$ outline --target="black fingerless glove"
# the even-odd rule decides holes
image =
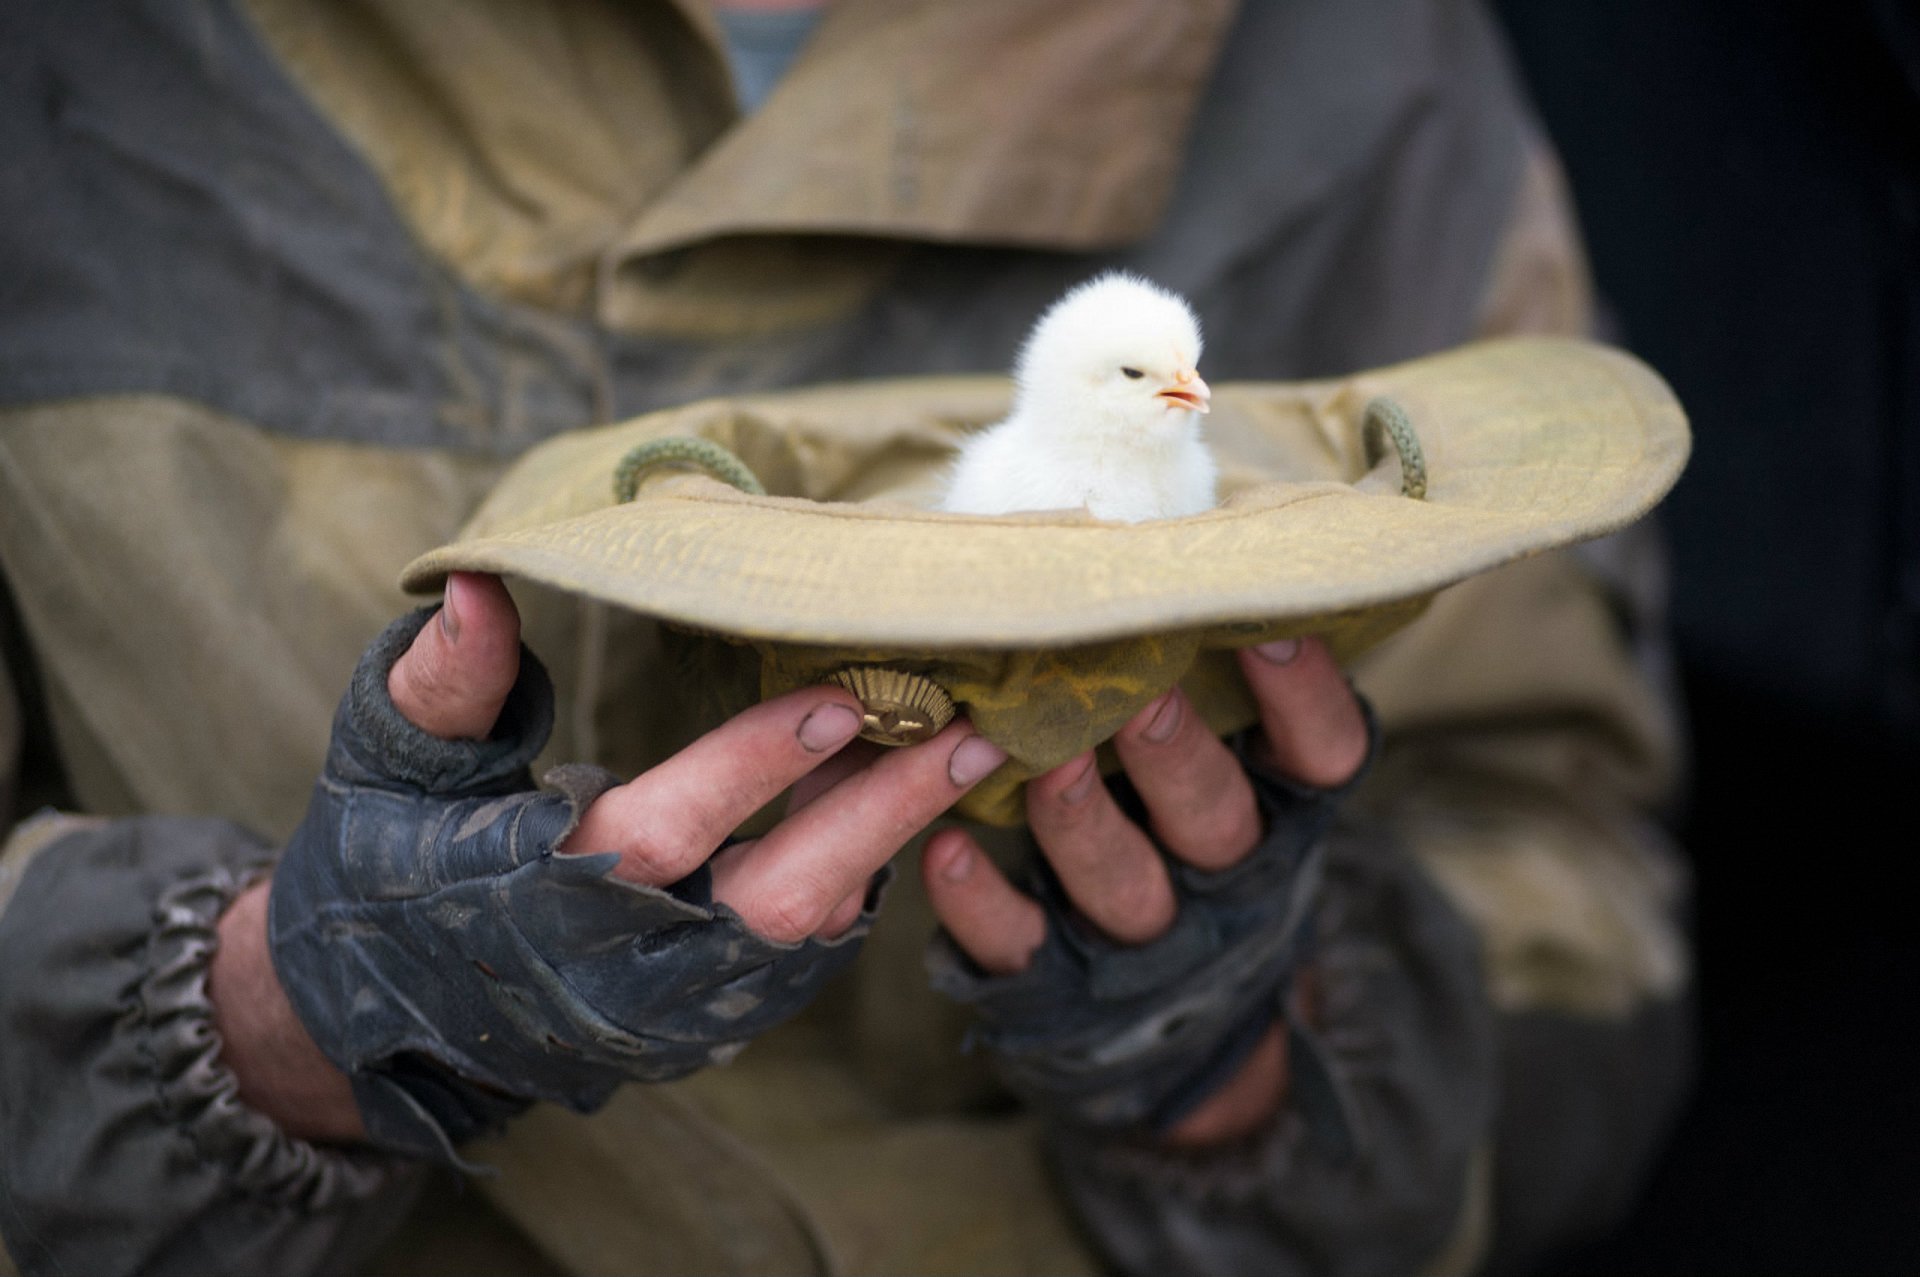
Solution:
[[[1309,946],[1323,868],[1323,838],[1340,801],[1363,776],[1377,748],[1378,724],[1363,701],[1368,733],[1367,761],[1345,785],[1329,791],[1305,787],[1249,764],[1244,739],[1232,742],[1254,786],[1266,834],[1252,853],[1227,870],[1207,874],[1162,851],[1179,903],[1170,931],[1143,946],[1120,945],[1106,939],[1077,913],[1043,856],[1030,857],[1026,886],[1047,911],[1047,935],[1025,970],[1012,976],[988,976],[942,931],[929,950],[929,968],[936,989],[977,1007],[982,1020],[974,1038],[992,1049],[997,1072],[1013,1091],[1052,1116],[1083,1127],[1164,1129],[1178,1121],[1234,1074],[1268,1027],[1282,1017],[1295,971]],[[1319,1057],[1294,1023],[1289,1026],[1308,1093],[1328,1080],[1313,1068]],[[1145,829],[1145,811],[1124,776],[1107,781],[1121,805]],[[1337,1126],[1337,1119],[1315,1094],[1315,1108]]]
[[[332,743],[309,809],[275,872],[269,934],[275,968],[298,1015],[328,1059],[349,1074],[370,1139],[389,1149],[454,1161],[453,1144],[496,1126],[537,1098],[590,1112],[624,1080],[664,1081],[732,1057],[748,1040],[800,1010],[831,975],[850,961],[871,923],[878,886],[856,926],[831,942],[776,943],[751,932],[729,908],[711,901],[706,868],[663,891],[610,878],[617,854],[555,855],[587,805],[616,782],[597,768],[563,767],[548,776],[556,791],[535,791],[527,768],[552,730],[552,691],[543,667],[523,648],[520,675],[489,740],[438,740],[405,721],[387,694],[387,673],[431,615],[428,607],[396,622],[367,650],[336,716]]]

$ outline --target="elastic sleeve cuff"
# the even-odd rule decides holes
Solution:
[[[224,821],[149,818],[85,829],[47,847],[27,869],[0,922],[0,967],[17,977],[0,982],[0,1028],[8,1044],[0,1066],[0,1232],[22,1270],[102,1273],[303,1271],[349,1266],[374,1247],[411,1201],[415,1176],[373,1152],[331,1150],[289,1137],[238,1098],[238,1079],[223,1062],[206,985],[220,915],[237,894],[271,867],[271,850]]]

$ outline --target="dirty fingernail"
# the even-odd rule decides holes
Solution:
[[[443,594],[443,603],[439,613],[439,623],[443,635],[449,643],[458,643],[460,623],[456,605],[455,578],[449,576]]]
[[[1099,774],[1097,760],[1090,757],[1084,770],[1060,795],[1061,801],[1069,805],[1077,804],[1082,801],[1090,794]]]
[[[797,734],[799,741],[808,752],[821,753],[838,747],[853,737],[861,727],[861,718],[848,707],[834,702],[818,707],[807,715],[799,727]]]
[[[973,857],[971,852],[966,846],[960,846],[951,852],[945,859],[939,870],[941,877],[947,881],[956,882],[963,881],[969,877],[973,869]]]
[[[1146,740],[1156,743],[1163,743],[1172,738],[1180,725],[1182,718],[1181,698],[1177,692],[1170,691],[1163,697],[1159,706],[1142,733]]]
[[[1007,754],[982,736],[970,735],[957,746],[949,760],[949,775],[953,785],[964,788],[973,785],[1005,761]]]
[[[1296,658],[1300,649],[1300,640],[1296,638],[1287,638],[1256,645],[1253,650],[1263,659],[1272,664],[1279,665],[1286,665]]]

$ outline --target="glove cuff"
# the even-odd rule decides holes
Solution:
[[[521,645],[519,674],[486,740],[447,740],[432,735],[408,721],[392,702],[387,680],[395,663],[440,608],[427,605],[394,621],[372,642],[357,665],[335,721],[334,747],[328,770],[349,783],[399,784],[439,796],[509,792],[530,787],[530,765],[549,739],[554,723],[552,683],[544,666],[527,646]]]
[[[1266,833],[1253,851],[1227,870],[1203,873],[1163,852],[1180,904],[1170,931],[1144,946],[1116,945],[1085,924],[1042,856],[1030,861],[1028,886],[1048,914],[1048,933],[1026,970],[1012,976],[988,977],[941,932],[928,955],[935,988],[979,1007],[984,1022],[975,1035],[994,1050],[998,1072],[1011,1088],[1075,1126],[1111,1129],[1164,1129],[1180,1120],[1234,1073],[1268,1027],[1283,1017],[1295,970],[1309,949],[1324,870],[1324,841],[1338,804],[1360,780],[1379,745],[1378,721],[1362,700],[1368,735],[1367,760],[1344,785],[1318,790],[1259,770],[1242,741],[1234,741],[1253,786]],[[1149,827],[1143,805],[1123,776],[1108,780],[1118,803],[1143,829]]]

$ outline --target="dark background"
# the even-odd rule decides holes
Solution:
[[[1550,1271],[1568,1273],[1920,1273],[1920,1054],[1913,1046],[1920,980],[1913,930],[1920,852],[1920,7],[1909,0],[1499,0],[1497,5],[1545,123],[1564,159],[1616,339],[1663,372],[1691,416],[1697,450],[1663,514],[1673,553],[1673,615],[1693,742],[1695,777],[1680,829],[1694,862],[1702,1051],[1697,1092],[1639,1212],[1619,1235],[1560,1257]]]

